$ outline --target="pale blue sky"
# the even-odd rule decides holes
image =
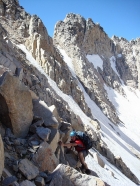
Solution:
[[[79,14],[85,18],[85,19],[90,18],[96,23],[100,23],[100,24],[104,29],[104,31],[109,35],[107,36],[112,37],[114,35],[125,38],[128,40],[135,39],[140,36],[140,0],[19,0],[20,5],[24,8],[26,12],[30,13],[31,15],[35,14],[39,16],[43,22],[47,29],[50,36],[53,37],[54,27],[57,21],[61,20],[63,21],[67,13],[74,13]]]

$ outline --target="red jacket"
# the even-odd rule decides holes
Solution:
[[[75,145],[75,150],[79,152],[86,149],[84,144],[83,143],[80,139],[75,139],[77,140],[71,142],[78,144],[77,145],[76,147]]]

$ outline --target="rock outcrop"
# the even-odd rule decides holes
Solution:
[[[58,165],[58,161],[55,155],[47,142],[43,142],[40,146],[40,147],[34,157],[33,160],[37,166],[38,166],[40,171],[44,171],[48,170],[49,171],[53,171],[56,167]]]
[[[58,165],[56,169],[53,171],[52,176],[52,181],[50,182],[50,186],[54,186],[57,185],[59,179],[59,184],[63,186],[67,185],[68,186],[75,186],[73,185],[77,186],[81,185],[82,186],[105,186],[105,183],[101,180],[100,179],[95,177],[82,174],[79,173],[79,172],[72,168],[68,166],[62,164]]]
[[[139,71],[140,57],[139,51],[140,49],[140,39],[138,38],[135,40],[130,41],[130,42],[123,38],[119,38],[115,36],[114,35],[112,39],[116,45],[120,46],[121,50],[121,54],[117,55],[116,60],[117,69],[119,73],[121,78],[124,82],[127,85],[131,87],[140,89],[139,81],[140,79]]]
[[[1,121],[3,124],[12,129],[15,136],[20,137],[24,137],[27,135],[29,128],[29,127],[32,122],[33,118],[33,114],[32,110],[33,108],[31,95],[28,89],[21,83],[17,77],[12,76],[8,73],[5,73],[0,79],[0,91],[1,107],[1,111],[0,115]]]

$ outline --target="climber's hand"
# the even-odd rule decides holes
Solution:
[[[58,143],[60,146],[63,145],[62,141],[59,141]]]

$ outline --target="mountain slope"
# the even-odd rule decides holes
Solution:
[[[1,34],[0,39],[0,66],[0,74],[2,75],[4,71],[9,71],[12,75],[17,77],[32,93],[33,99],[36,97],[45,103],[49,106],[55,105],[58,112],[59,128],[55,129],[61,136],[63,133],[66,142],[68,139],[68,133],[61,132],[61,127],[65,121],[73,129],[87,131],[94,141],[94,145],[89,154],[86,160],[89,166],[106,184],[113,185],[135,185],[139,183],[140,177],[140,149],[139,142],[140,138],[139,131],[139,124],[140,120],[139,111],[140,103],[139,80],[139,71],[140,55],[139,51],[140,43],[139,39],[129,42],[123,38],[118,38],[115,36],[111,40],[100,25],[94,23],[91,19],[85,20],[82,16],[74,14],[68,14],[64,21],[60,21],[56,24],[53,39],[49,36],[45,27],[39,17],[35,15],[31,16],[19,5],[18,1],[12,0],[2,0],[0,8],[0,30]],[[105,163],[105,167],[101,168],[96,162],[92,156],[96,151]],[[62,159],[57,153],[57,139],[52,146],[59,163],[62,163]],[[108,170],[113,172],[115,176],[111,176]],[[65,159],[63,162],[68,163]],[[6,122],[2,125],[6,126]]]

